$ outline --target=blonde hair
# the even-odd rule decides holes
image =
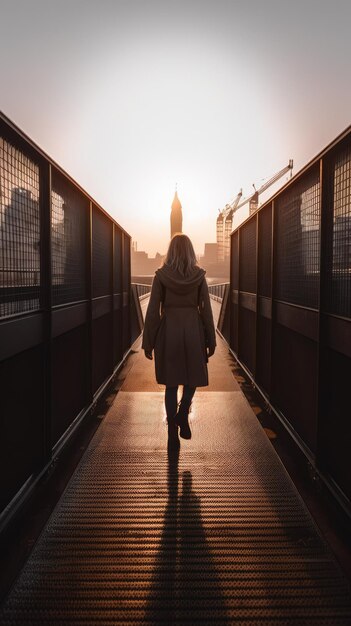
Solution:
[[[190,239],[187,235],[180,233],[175,233],[171,239],[165,259],[164,264],[169,266],[180,273],[184,277],[190,276],[198,265],[193,245]]]

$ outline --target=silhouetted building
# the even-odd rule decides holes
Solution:
[[[217,263],[218,259],[218,244],[216,243],[205,243],[204,250],[203,262],[209,264],[213,263]]]
[[[301,255],[302,275],[315,275],[319,274],[319,257],[318,255],[319,251],[320,231],[318,227],[316,228],[302,229],[300,234],[301,250]]]
[[[218,250],[217,253],[217,257],[218,261],[223,262],[224,260],[224,213],[220,212],[217,218],[216,225],[216,234]]]
[[[338,271],[342,270],[349,274],[351,267],[351,239],[349,235],[351,228],[350,226],[351,222],[351,218],[346,215],[341,215],[336,217],[335,215],[333,227],[333,271]]]
[[[149,257],[145,251],[137,251],[137,243],[133,242],[132,246],[131,257],[131,269],[132,277],[139,276],[149,276],[153,275],[156,270],[161,267],[164,256],[159,253],[156,253],[155,257]]]
[[[171,207],[170,223],[171,229],[171,239],[175,233],[182,233],[182,207],[180,202],[176,191]]]
[[[0,266],[2,286],[17,286],[36,285],[40,284],[40,213],[38,200],[34,198],[30,190],[20,187],[12,188],[10,204],[2,207],[0,234]]]
[[[200,264],[206,271],[208,277],[214,277],[221,278],[224,280],[229,280],[229,260],[227,259],[224,261],[218,259],[219,253],[219,243],[205,243],[204,254],[200,260]]]
[[[251,215],[258,209],[259,201],[259,195],[258,191],[255,191],[255,192],[249,201],[249,215]]]
[[[230,239],[231,233],[233,229],[233,220],[234,210],[227,204],[224,210],[220,212],[217,218],[216,225],[216,236],[218,248],[217,259],[220,262],[225,262],[229,260],[230,254]]]
[[[231,233],[233,229],[233,217],[234,213],[233,208],[226,213],[224,227],[224,239],[223,243],[224,249],[224,262],[229,263],[230,255]]]

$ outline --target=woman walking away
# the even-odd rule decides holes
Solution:
[[[166,385],[165,398],[169,438],[178,442],[178,425],[180,429],[180,436],[190,440],[191,434],[188,419],[190,407],[196,388],[208,385],[208,374],[207,367],[208,357],[213,355],[216,345],[215,331],[207,284],[204,270],[198,266],[191,240],[185,234],[177,234],[172,237],[163,266],[155,274],[145,321],[142,346],[148,359],[152,359],[152,350],[155,355],[155,370],[157,383]],[[177,394],[179,385],[183,386],[182,397],[178,407]]]

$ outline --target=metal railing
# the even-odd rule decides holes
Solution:
[[[221,284],[216,284],[208,285],[208,288],[210,296],[211,297],[215,300],[221,303],[225,292],[226,286],[229,283],[219,283]]]
[[[136,283],[132,283],[132,285],[135,285],[136,290],[139,300],[142,300],[148,297],[151,291],[151,285],[145,284]]]
[[[6,524],[15,508],[29,491],[94,403],[121,364],[131,345],[130,248],[130,236],[81,188],[11,122],[0,114],[0,379],[2,463],[2,483],[0,509],[0,528]]]
[[[229,328],[228,339],[232,351],[306,455],[315,470],[349,512],[351,499],[350,432],[349,388],[351,364],[351,129],[349,128],[231,234],[231,263]]]
[[[217,300],[217,301],[221,302],[224,294],[227,283],[222,283],[220,284],[216,284],[208,286],[210,296]],[[150,294],[151,290],[151,285],[147,284],[136,283],[132,283],[132,285],[135,285],[139,299],[141,300],[145,298]]]

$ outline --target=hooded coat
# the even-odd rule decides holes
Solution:
[[[204,386],[208,385],[207,359],[207,347],[214,351],[216,344],[216,337],[205,272],[202,268],[196,267],[191,275],[186,278],[169,266],[165,265],[160,269],[156,271],[152,286],[150,299],[146,315],[143,336],[142,349],[150,352],[154,349],[156,379],[158,383],[168,386],[187,385],[194,387]]]

